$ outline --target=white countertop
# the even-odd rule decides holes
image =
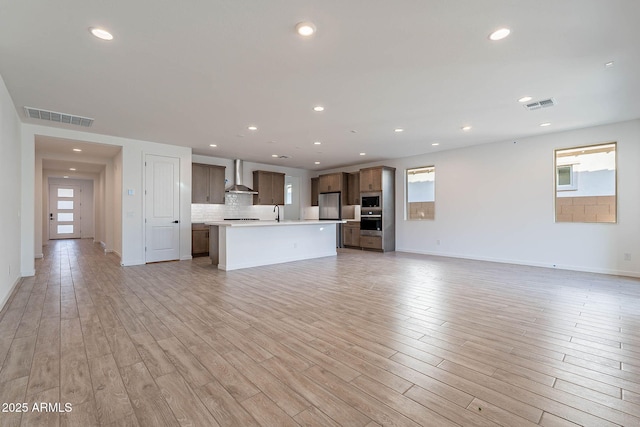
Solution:
[[[235,227],[253,227],[276,226],[308,225],[331,224],[346,223],[348,220],[282,220],[278,222],[274,220],[267,220],[245,221],[241,220],[237,221],[221,220],[216,221],[205,221],[204,224],[212,226]]]

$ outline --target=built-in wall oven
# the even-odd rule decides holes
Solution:
[[[365,209],[361,211],[360,228],[361,232],[360,234],[364,236],[382,236],[382,210],[378,209]]]
[[[362,192],[360,197],[361,203],[361,209],[363,210],[369,208],[381,208],[381,200],[382,196],[381,192]]]

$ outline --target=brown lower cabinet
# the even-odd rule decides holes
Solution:
[[[209,226],[202,223],[193,223],[192,226],[192,257],[209,256]]]
[[[351,247],[360,248],[360,238],[361,240],[360,231],[360,223],[353,221],[349,221],[343,225],[343,245],[346,247]]]
[[[382,251],[382,237],[378,236],[360,236],[360,245],[363,249],[367,249],[376,250]]]

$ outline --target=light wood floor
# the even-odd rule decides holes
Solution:
[[[121,268],[115,255],[105,255],[89,240],[53,241],[36,265],[37,275],[22,282],[0,316],[0,403],[28,403],[27,413],[0,412],[0,425],[155,426],[167,425],[227,426],[378,426],[496,426],[640,425],[640,283],[637,279],[395,253],[384,254],[345,250],[336,257],[228,272],[216,271],[206,259]],[[32,406],[41,402],[72,404],[71,413],[34,412]]]

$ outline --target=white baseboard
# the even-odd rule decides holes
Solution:
[[[183,260],[191,260],[194,258],[190,255],[188,255],[180,257],[181,262]]]
[[[617,270],[613,269],[593,268],[582,266],[578,266],[559,264],[551,264],[522,260],[504,259],[498,258],[473,256],[425,251],[409,250],[397,248],[397,252],[437,256],[452,258],[474,260],[527,266],[547,268],[574,271],[631,277],[640,277],[640,273],[632,271]]]
[[[21,282],[22,281],[22,277],[18,277],[20,278],[17,278],[13,285],[11,287],[8,293],[3,297],[2,301],[0,301],[0,310],[1,312],[4,308],[4,307],[9,300],[16,288]]]

